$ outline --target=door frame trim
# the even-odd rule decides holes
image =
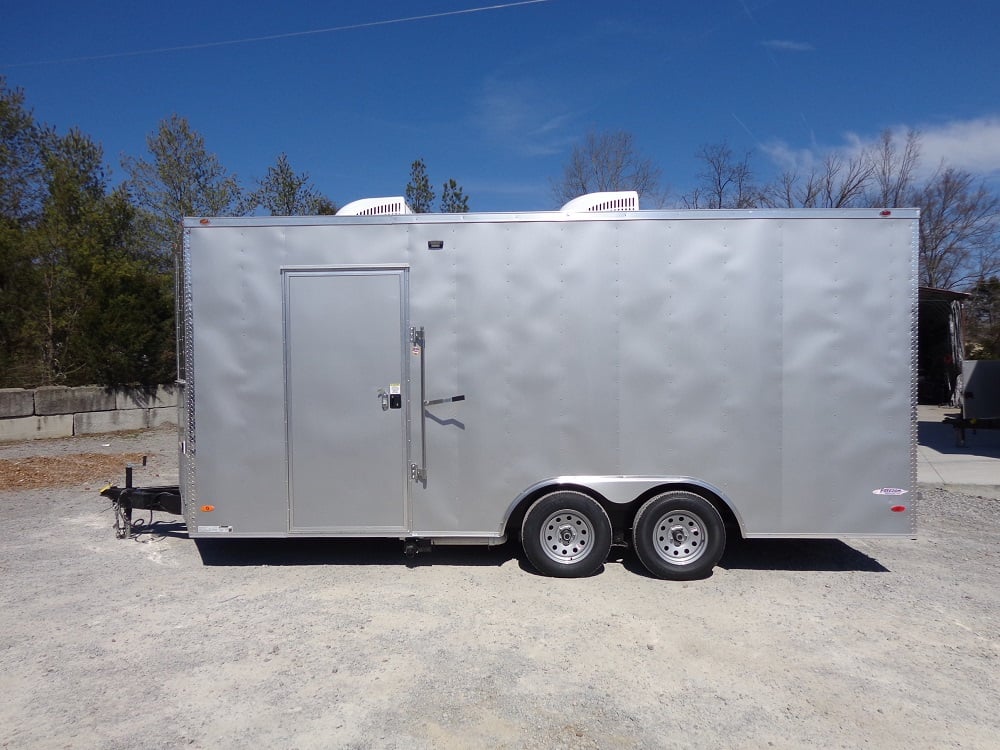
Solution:
[[[411,379],[409,349],[410,308],[409,291],[409,274],[411,267],[407,262],[386,264],[330,264],[284,265],[279,267],[282,295],[282,346],[284,379],[285,451],[287,523],[287,534],[302,536],[384,536],[388,534],[407,534],[412,527],[410,467],[411,459],[411,410],[410,387]],[[292,448],[290,411],[291,403],[289,368],[290,358],[289,335],[289,279],[300,276],[345,276],[395,275],[400,277],[400,353],[403,402],[403,414],[400,440],[403,462],[402,488],[403,526],[366,526],[292,527]]]

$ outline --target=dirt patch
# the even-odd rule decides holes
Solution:
[[[106,481],[108,477],[119,475],[126,464],[141,464],[144,453],[132,453],[102,454],[88,452],[54,456],[29,456],[13,459],[0,459],[0,491],[68,486],[94,481]]]

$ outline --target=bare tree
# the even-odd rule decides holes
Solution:
[[[845,156],[833,151],[825,156],[819,166],[814,166],[804,177],[794,170],[782,172],[775,182],[763,188],[761,203],[767,206],[843,208],[867,203],[866,193],[875,173],[875,166],[870,152],[864,150],[853,156]]]
[[[961,289],[969,287],[977,281],[1000,273],[1000,247],[998,243],[998,213],[1000,209],[1000,200],[982,184],[976,185],[970,173],[947,167],[935,175],[923,186],[911,193],[910,199],[921,211],[920,229],[920,283],[926,286],[945,289]]]
[[[609,131],[597,133],[592,131],[587,134],[583,142],[574,147],[565,166],[562,179],[552,184],[552,196],[560,204],[584,194],[594,192],[636,190],[640,196],[657,204],[662,202],[662,193],[660,185],[661,173],[651,160],[636,151],[631,133],[623,131]]]
[[[872,175],[875,190],[867,196],[867,205],[874,207],[900,207],[904,205],[912,190],[915,171],[919,163],[920,153],[920,136],[915,130],[908,131],[901,151],[897,146],[892,131],[885,130],[872,150],[871,157],[873,170]]]
[[[994,276],[989,278],[982,278],[970,289],[971,297],[966,308],[966,356],[971,359],[1000,359],[1000,279]]]
[[[705,166],[699,175],[700,183],[683,200],[688,208],[816,207],[823,208],[915,206],[920,209],[919,240],[920,284],[931,287],[963,290],[1000,274],[1000,198],[967,172],[944,166],[922,185],[914,181],[920,157],[920,136],[911,130],[900,144],[891,131],[885,131],[873,146],[852,152],[830,152],[803,174],[794,169],[783,172],[771,183],[759,188],[754,184],[749,152],[738,159],[726,142],[701,147],[697,155]]]
[[[789,170],[780,173],[772,184],[766,185],[762,191],[765,205],[769,207],[793,207],[797,205],[796,200],[799,179],[796,172]]]
[[[707,208],[711,209],[730,208],[753,208],[763,206],[766,202],[763,191],[754,184],[753,172],[750,164],[751,152],[746,152],[738,159],[726,141],[720,143],[703,145],[696,155],[704,163],[704,169],[697,175],[701,182],[694,190],[682,199],[685,206],[689,208]]]
[[[851,207],[863,202],[865,190],[875,171],[870,153],[866,150],[854,156],[847,157],[837,154],[830,154],[824,162],[823,196],[826,207],[835,208]]]

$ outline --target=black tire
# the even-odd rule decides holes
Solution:
[[[687,491],[669,491],[654,497],[646,502],[635,516],[632,535],[634,550],[645,568],[654,576],[670,580],[692,580],[707,577],[721,557],[726,543],[725,525],[717,509],[705,498]]]
[[[529,508],[522,523],[521,536],[522,547],[528,559],[538,572],[548,576],[568,578],[589,576],[597,572],[607,560],[612,540],[612,528],[608,515],[602,506],[589,496],[578,491],[559,491],[542,497]]]

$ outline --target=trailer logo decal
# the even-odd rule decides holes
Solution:
[[[897,488],[887,487],[873,490],[873,495],[890,496],[898,496],[908,494],[908,490]]]

